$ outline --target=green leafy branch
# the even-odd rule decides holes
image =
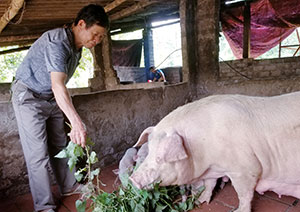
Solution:
[[[72,142],[69,142],[68,146],[56,155],[57,158],[68,158],[68,165],[71,171],[73,170],[80,159],[86,158],[84,167],[78,169],[75,173],[75,177],[78,182],[83,181],[87,181],[82,192],[81,198],[76,201],[76,208],[78,212],[83,212],[87,210],[95,212],[181,212],[193,209],[197,203],[197,200],[204,188],[203,186],[199,189],[196,195],[191,194],[191,190],[189,186],[168,186],[164,187],[159,185],[159,183],[153,184],[151,190],[142,189],[138,189],[132,185],[128,178],[130,175],[122,176],[125,180],[125,186],[120,185],[116,190],[111,193],[106,192],[100,189],[100,183],[104,184],[99,180],[100,168],[93,169],[92,167],[98,160],[96,152],[92,151],[91,146],[94,145],[88,137],[85,148]],[[91,204],[87,204],[87,200],[91,200]],[[94,183],[96,180],[96,186]]]

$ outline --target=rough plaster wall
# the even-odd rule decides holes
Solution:
[[[183,84],[175,86],[160,87],[152,89],[120,90],[105,92],[82,96],[75,96],[73,99],[74,104],[87,127],[88,127],[88,133],[92,139],[96,144],[94,148],[98,152],[101,159],[100,166],[103,167],[119,160],[126,149],[134,144],[143,130],[149,126],[154,125],[172,110],[181,105],[189,101],[188,94],[187,84]]]
[[[171,111],[177,107],[189,101],[188,87],[186,83],[176,85],[160,87],[148,89],[141,89],[106,91],[90,94],[73,96],[73,102],[78,112],[87,126],[88,131],[88,135],[95,143],[94,149],[97,153],[100,160],[98,166],[103,167],[118,162],[127,148],[131,147],[136,141],[142,131],[147,127],[155,124]],[[18,135],[16,122],[12,106],[10,102],[2,102],[0,105],[0,169],[0,199],[21,194],[29,191],[27,172]]]
[[[19,142],[19,138],[17,130],[17,126],[12,106],[10,102],[2,102],[0,105],[0,150],[1,148],[0,155],[0,198],[2,198],[6,195],[8,190],[10,190],[9,193],[13,194],[22,192],[24,190],[28,191],[28,183],[26,178],[27,176],[27,172],[24,159],[23,158],[23,154],[21,146]]]
[[[5,100],[9,100],[10,96],[10,91],[9,93],[10,87],[10,83],[0,83],[0,102]]]

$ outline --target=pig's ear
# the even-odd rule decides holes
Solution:
[[[132,147],[138,147],[142,145],[143,144],[148,141],[148,137],[151,132],[152,134],[152,132],[154,128],[153,126],[146,128],[142,133],[139,138],[135,145]]]
[[[187,158],[188,156],[184,147],[182,138],[177,134],[174,133],[173,135],[169,136],[162,140],[161,144],[160,142],[162,148],[159,151],[158,156],[162,161],[163,162],[173,162]]]

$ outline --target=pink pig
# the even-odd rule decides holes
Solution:
[[[271,97],[253,97],[241,95],[217,95],[208,97],[180,107],[175,110],[165,117],[154,127],[150,127],[144,130],[135,146],[139,146],[148,141],[149,153],[141,165],[129,178],[137,188],[143,188],[154,182],[161,182],[161,186],[191,184],[195,186],[204,184],[206,188],[199,198],[200,202],[209,202],[215,185],[217,178],[230,179],[239,199],[239,206],[236,212],[251,212],[251,202],[255,190],[261,193],[270,190],[280,195],[289,195],[300,199],[300,92]]]

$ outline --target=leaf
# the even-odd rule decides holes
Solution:
[[[74,143],[70,141],[67,146],[66,149],[66,150],[68,154],[69,156],[70,154],[70,156],[74,154],[74,150],[77,144]]]
[[[160,192],[158,191],[154,191],[154,197],[157,201],[160,197]]]
[[[80,145],[76,144],[73,151],[74,155],[74,156],[79,157],[81,157],[82,158],[85,154],[83,149]]]
[[[181,188],[179,192],[180,192],[181,195],[184,195],[186,191],[184,187],[182,188]]]
[[[70,158],[68,161],[68,165],[71,172],[75,166],[77,161],[76,162],[76,158]]]
[[[91,172],[91,177],[90,175],[91,179],[92,181],[96,175],[96,177],[99,175],[100,171],[100,169],[98,168],[96,169]]]
[[[89,137],[87,137],[86,140],[86,145],[89,146],[94,146],[95,145],[94,142],[93,143]]]
[[[145,190],[142,190],[141,194],[144,200],[148,198],[149,197],[149,193]]]
[[[87,163],[91,162],[89,163],[94,164],[97,162],[98,162],[98,160],[96,152],[92,151],[89,158],[88,157]]]
[[[55,158],[67,158],[68,154],[67,156],[67,153],[65,149],[61,150],[56,156],[55,154]]]
[[[187,210],[191,210],[195,207],[194,206],[193,202],[189,199],[188,201],[187,199]]]
[[[74,172],[76,173],[74,174],[77,181],[80,182],[82,180],[83,176],[83,174],[81,174],[81,171],[76,171],[78,172]]]
[[[77,200],[75,204],[76,206],[77,212],[85,212],[86,206],[86,201]]]
[[[185,210],[187,209],[187,205],[186,202],[181,202],[183,203],[179,203],[179,205],[180,209]]]
[[[157,204],[155,210],[155,212],[160,212],[164,210],[167,206],[165,206],[167,205],[163,206],[159,204]]]
[[[131,209],[130,211],[133,211],[136,207],[136,202],[135,204],[134,200],[129,200],[129,205]]]
[[[121,195],[121,196],[125,194],[125,193],[121,187],[119,190],[119,195]]]
[[[145,212],[145,209],[142,204],[137,204],[135,207],[134,212]]]

